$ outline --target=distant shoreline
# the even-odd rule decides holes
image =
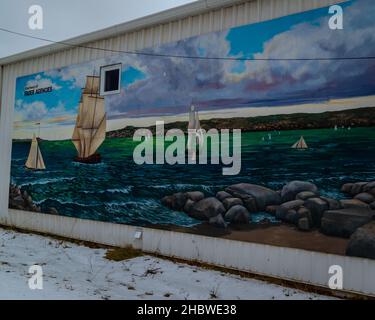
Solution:
[[[339,127],[371,127],[375,126],[375,107],[366,107],[368,108],[353,109],[338,111],[331,111],[320,113],[301,113],[251,117],[235,117],[227,119],[219,119],[201,120],[201,127],[206,130],[214,128],[219,129],[239,129],[243,132],[276,131],[302,130],[317,129],[324,129],[333,128],[337,125]],[[133,137],[134,133],[139,127],[130,126],[125,128],[113,131],[107,132],[107,138],[118,138]],[[165,130],[176,129],[180,129],[187,134],[187,122],[178,121],[171,123],[165,124]],[[155,125],[144,128],[149,130],[155,135]]]
[[[201,127],[206,130],[214,128],[219,129],[241,129],[242,132],[281,131],[300,130],[327,129],[336,127],[350,127],[354,128],[361,127],[375,127],[375,107],[367,107],[361,108],[338,111],[328,111],[320,113],[302,113],[284,114],[264,116],[249,117],[217,118],[206,120],[201,120]],[[129,126],[122,129],[106,132],[106,139],[115,138],[129,138],[133,137],[135,131],[142,128],[150,130],[154,135],[156,131],[154,126],[142,127]],[[165,131],[172,129],[180,129],[187,134],[187,121],[178,121],[165,124]],[[32,139],[13,139],[12,142],[30,142]],[[55,141],[49,140],[39,139],[42,141]],[[68,141],[67,140],[55,140],[58,141]]]

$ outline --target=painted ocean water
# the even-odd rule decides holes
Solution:
[[[242,170],[238,176],[222,176],[222,165],[149,165],[137,166],[133,160],[133,150],[136,145],[131,138],[117,138],[107,139],[100,149],[103,162],[97,165],[76,164],[72,160],[76,154],[73,144],[69,141],[42,141],[40,147],[47,167],[45,171],[35,172],[28,170],[24,167],[30,144],[25,142],[13,142],[11,174],[12,182],[29,192],[36,203],[42,207],[42,212],[53,206],[62,214],[67,216],[135,225],[164,224],[173,224],[183,226],[191,226],[200,222],[180,212],[174,212],[161,205],[160,198],[175,192],[199,190],[210,196],[229,185],[242,182],[260,184],[277,190],[290,180],[306,180],[316,183],[322,194],[336,198],[344,198],[339,191],[341,185],[346,182],[375,180],[375,128],[355,128],[351,130],[340,128],[336,131],[332,129],[272,132],[251,132],[242,134]],[[304,137],[310,148],[304,151],[291,149],[290,146],[298,140],[300,136]],[[255,222],[265,216],[261,214],[252,216]]]

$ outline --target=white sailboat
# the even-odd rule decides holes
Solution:
[[[28,158],[25,165],[28,169],[37,170],[44,170],[46,169],[44,161],[38,143],[38,141],[35,134],[34,133],[32,140]]]
[[[204,137],[203,130],[201,129],[198,111],[195,110],[195,106],[191,105],[189,113],[188,135],[187,150],[191,153],[192,157],[192,161],[193,159],[195,162],[196,156],[196,152],[197,148],[202,148],[202,147],[204,143]]]
[[[308,146],[305,141],[302,135],[301,138],[290,148],[297,149],[308,149]]]
[[[337,131],[338,130],[338,126],[336,125],[335,124],[334,130]]]
[[[104,98],[99,95],[99,91],[100,77],[94,76],[87,76],[85,88],[83,90],[80,103],[79,102],[78,113],[76,123],[72,137],[72,141],[76,148],[78,153],[75,159],[78,162],[92,164],[99,163],[101,160],[100,154],[96,153],[98,149],[104,141],[106,136],[106,118]]]

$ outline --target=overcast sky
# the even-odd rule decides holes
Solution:
[[[196,0],[63,0],[0,0],[0,27],[27,34],[57,41],[63,40],[131,20],[191,2]],[[0,31],[0,58],[50,43],[14,35]],[[28,10],[31,5],[39,5],[43,8],[44,18],[44,30],[30,30],[28,26],[29,16]]]

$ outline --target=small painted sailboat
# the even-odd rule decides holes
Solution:
[[[191,158],[195,161],[196,157],[196,150],[203,147],[204,141],[204,137],[203,130],[201,129],[198,111],[196,110],[194,105],[191,105],[189,113],[188,135],[188,137],[187,148],[190,152],[192,156]]]
[[[44,170],[46,169],[44,161],[39,146],[38,141],[35,134],[34,133],[32,140],[28,158],[25,165],[27,169],[36,170]]]
[[[308,146],[305,141],[302,135],[301,138],[290,148],[297,149],[308,149]]]

